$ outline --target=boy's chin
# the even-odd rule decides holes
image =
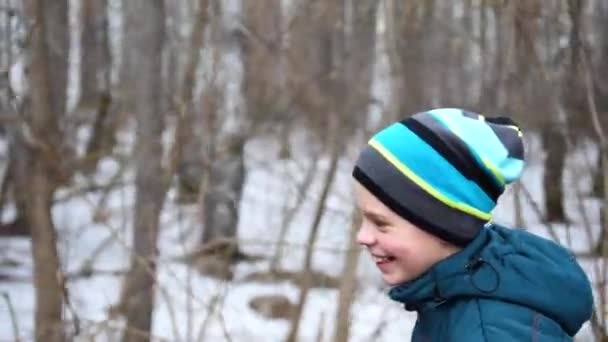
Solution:
[[[402,274],[383,274],[382,277],[386,285],[391,286],[395,286],[411,280],[411,278],[406,275]]]

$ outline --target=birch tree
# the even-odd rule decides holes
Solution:
[[[124,342],[150,341],[152,314],[154,307],[154,300],[158,251],[157,242],[159,231],[159,217],[165,197],[167,188],[166,172],[162,166],[163,149],[161,136],[165,127],[164,114],[161,109],[162,83],[161,73],[162,65],[162,56],[158,51],[162,51],[164,42],[164,0],[135,0],[124,3],[127,19],[125,26],[125,38],[129,47],[125,52],[125,57],[137,77],[131,80],[133,87],[136,128],[136,139],[134,157],[136,171],[135,180],[135,200],[133,236],[133,247],[130,264],[130,269],[124,281],[121,306],[126,318],[126,327],[123,337]]]

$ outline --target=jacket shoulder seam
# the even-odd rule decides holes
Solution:
[[[534,312],[532,319],[532,341],[534,342],[538,342],[539,327],[540,315],[536,312]]]

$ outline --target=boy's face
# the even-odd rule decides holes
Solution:
[[[390,285],[396,285],[414,279],[422,274],[437,262],[457,252],[459,248],[446,243],[434,236],[417,227],[395,213],[387,207],[359,183],[355,181],[355,192],[357,204],[362,213],[362,224],[357,235],[357,242],[366,247],[381,273],[385,282]]]

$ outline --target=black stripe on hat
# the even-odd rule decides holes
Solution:
[[[424,141],[434,149],[465,177],[474,182],[496,203],[503,190],[478,164],[476,160],[471,154],[470,150],[466,144],[458,137],[446,129],[439,122],[427,115],[423,114],[406,119],[401,122]]]
[[[519,131],[509,126],[519,127],[514,121],[509,118],[503,117],[495,117],[493,118],[486,118],[486,122],[507,150],[509,157],[524,160],[524,149],[522,140]]]

